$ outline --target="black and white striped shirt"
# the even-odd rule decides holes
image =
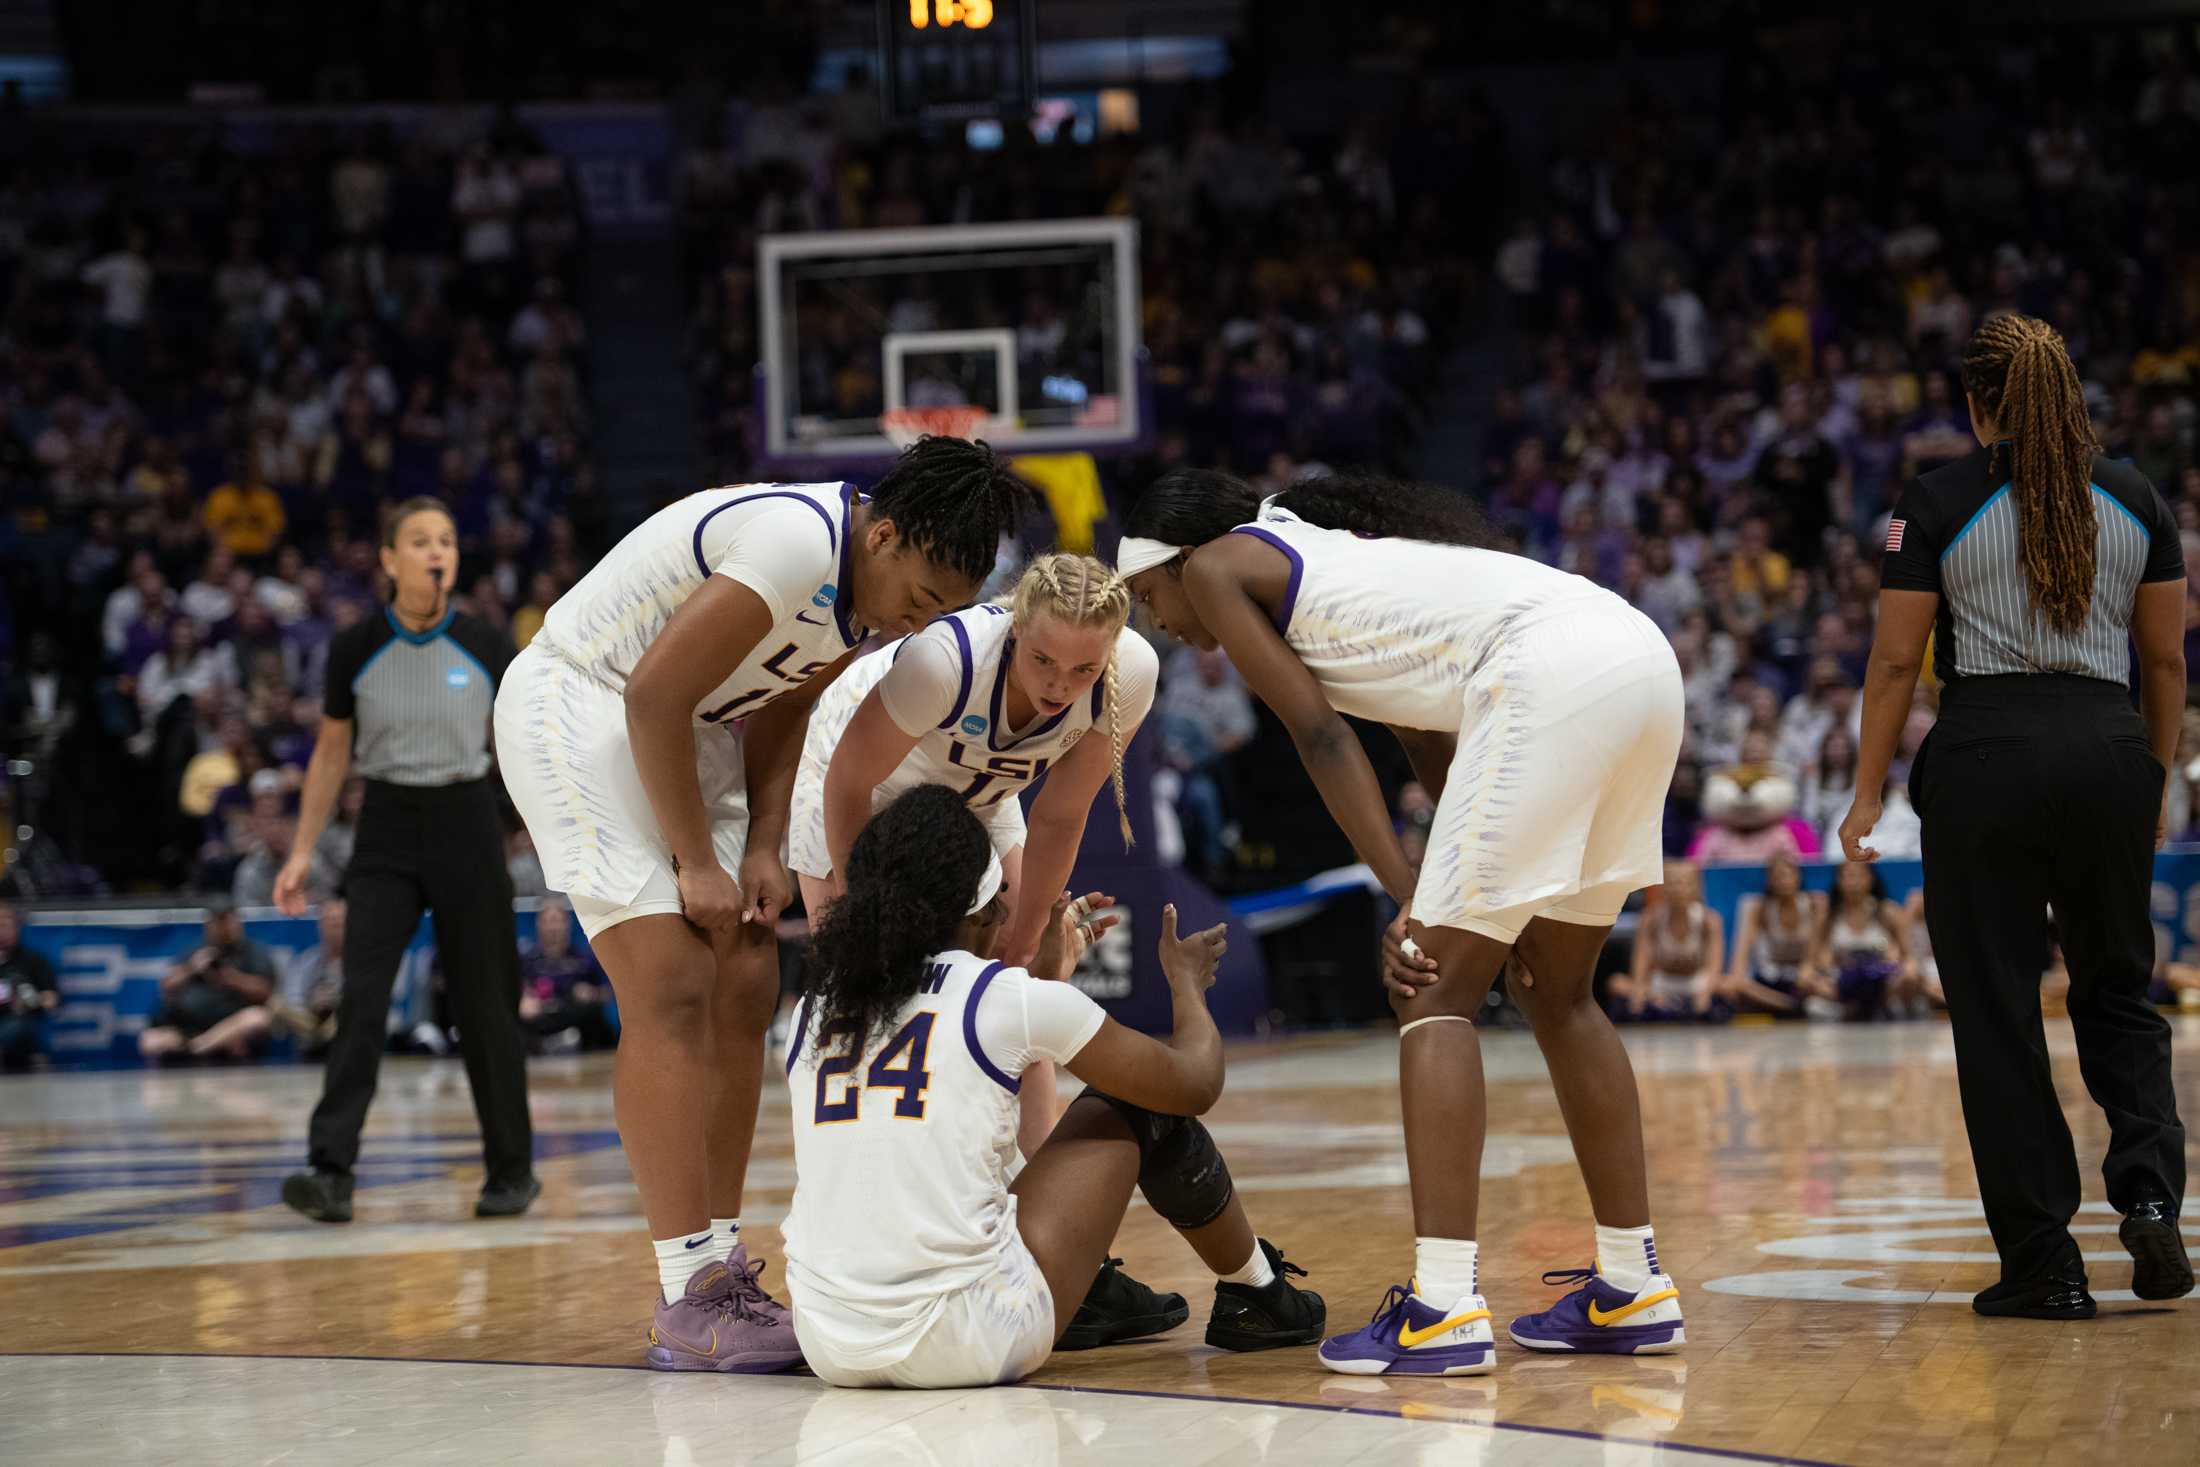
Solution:
[[[498,683],[515,654],[506,635],[478,619],[452,611],[427,631],[408,632],[388,609],[338,635],[330,644],[324,711],[327,717],[354,721],[354,769],[367,778],[406,786],[436,786],[482,778],[490,769],[489,724]]]
[[[2127,463],[2096,457],[2091,480],[2096,523],[2096,577],[2090,609],[2084,623],[2072,634],[2058,633],[2036,612],[2019,550],[2016,506],[2004,456],[1984,449],[1913,480],[1897,499],[1880,574],[1884,589],[1937,592],[1941,597],[1934,639],[1934,670],[1943,683],[1997,675],[2063,673],[2125,683],[2130,673],[2130,623],[2139,584],[2178,579],[2184,575],[2182,545],[2175,519],[2147,479]]]

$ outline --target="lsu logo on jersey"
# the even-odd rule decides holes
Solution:
[[[983,715],[971,714],[962,719],[960,726],[963,733],[973,738],[984,734],[989,722]]]
[[[837,586],[829,583],[821,586],[812,598],[812,605],[821,609],[831,606],[837,598]]]

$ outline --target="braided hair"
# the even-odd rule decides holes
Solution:
[[[875,517],[893,522],[901,536],[929,560],[981,583],[994,566],[1002,536],[1015,532],[1022,511],[1034,502],[1034,490],[1009,469],[987,442],[928,434],[907,448],[871,492],[870,507]]]
[[[956,791],[930,784],[913,787],[876,812],[859,833],[846,862],[846,892],[827,909],[812,940],[806,980],[810,1037],[822,1050],[827,1032],[854,1029],[858,1055],[919,989],[931,957],[951,946],[987,868],[991,839]]]
[[[1375,537],[1398,538],[1477,548],[1499,548],[1503,543],[1468,497],[1444,487],[1355,472],[1324,474],[1296,482],[1276,496],[1275,502],[1313,525]],[[1256,489],[1232,475],[1212,470],[1176,469],[1153,483],[1129,512],[1127,534],[1185,547],[1204,544],[1256,518],[1262,498]]]
[[[1993,449],[1996,470],[2010,473],[2020,553],[2034,608],[2059,634],[2072,635],[2084,622],[2091,607],[2097,563],[2097,520],[2091,487],[2092,461],[2099,448],[2077,372],[2059,334],[2043,320],[2010,312],[1991,317],[1976,330],[1962,354],[1961,373],[1966,390],[2004,437]]]
[[[1022,631],[1036,615],[1048,614],[1076,628],[1105,627],[1118,634],[1128,622],[1131,606],[1130,591],[1123,578],[1093,557],[1057,552],[1035,558],[1015,588],[1012,604],[1014,625]],[[1124,768],[1124,743],[1120,707],[1118,659],[1112,646],[1105,671],[1104,710],[1111,743],[1111,780],[1125,849],[1133,845],[1132,825],[1128,815]]]

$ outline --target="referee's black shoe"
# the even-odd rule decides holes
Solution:
[[[2183,1297],[2194,1289],[2194,1272],[2181,1236],[2179,1220],[2174,1204],[2159,1198],[2141,1202],[2127,1212],[2119,1228],[2119,1239],[2134,1260],[2132,1291],[2141,1300],[2159,1301]]]
[[[541,1193],[540,1183],[531,1173],[514,1180],[485,1184],[477,1200],[474,1216],[481,1218],[518,1216],[526,1212]]]
[[[1063,1351],[1082,1350],[1143,1338],[1175,1328],[1188,1320],[1188,1303],[1180,1293],[1160,1294],[1122,1271],[1120,1258],[1106,1258],[1089,1292],[1055,1346]]]
[[[281,1195],[284,1203],[300,1214],[317,1221],[332,1223],[347,1223],[352,1220],[354,1179],[351,1175],[316,1168],[291,1174],[283,1183]]]
[[[1288,1262],[1273,1244],[1262,1238],[1257,1244],[1266,1255],[1275,1277],[1266,1285],[1258,1288],[1231,1282],[1217,1282],[1213,1308],[1205,1337],[1207,1344],[1230,1351],[1246,1352],[1315,1343],[1321,1338],[1326,1322],[1326,1303],[1320,1294],[1293,1286],[1291,1277],[1306,1277],[1306,1270]]]
[[[2062,1320],[2092,1319],[2097,1314],[2097,1303],[2089,1291],[2085,1268],[2074,1241],[2040,1273],[2026,1279],[2001,1281],[1974,1296],[1973,1310],[1982,1316]]]

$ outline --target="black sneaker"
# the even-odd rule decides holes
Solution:
[[[1273,1244],[1264,1239],[1258,1241],[1276,1276],[1261,1288],[1229,1282],[1217,1282],[1213,1309],[1205,1338],[1207,1344],[1226,1350],[1245,1352],[1316,1343],[1322,1336],[1326,1320],[1326,1306],[1321,1294],[1297,1288],[1288,1280],[1307,1276],[1305,1269],[1288,1262]]]
[[[2194,1290],[2194,1272],[2182,1240],[2175,1204],[2156,1199],[2136,1204],[2125,1216],[2119,1228],[2119,1239],[2134,1260],[2132,1290],[2140,1300],[2155,1301],[2180,1298]]]
[[[516,1180],[485,1185],[476,1201],[475,1217],[482,1218],[518,1216],[524,1214],[541,1193],[539,1181],[530,1173]]]
[[[1055,1346],[1064,1351],[1083,1350],[1145,1337],[1168,1331],[1187,1321],[1189,1310],[1185,1298],[1177,1293],[1160,1294],[1121,1271],[1121,1259],[1106,1258],[1088,1294]]]
[[[2029,1280],[1999,1282],[1974,1296],[1973,1310],[1982,1316],[2061,1320],[2094,1319],[2098,1307],[2081,1272],[2060,1277],[2050,1276]]]
[[[313,1169],[292,1174],[283,1183],[281,1195],[285,1204],[306,1217],[326,1223],[346,1223],[352,1220],[354,1180],[351,1175],[319,1169]]]

